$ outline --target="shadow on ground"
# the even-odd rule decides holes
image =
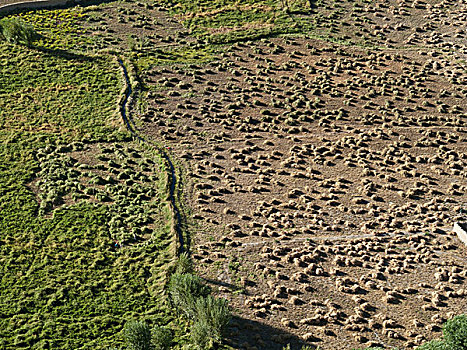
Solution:
[[[90,62],[95,61],[98,59],[95,57],[86,55],[72,52],[65,50],[64,50],[57,48],[51,49],[53,48],[48,48],[37,46],[31,46],[30,48],[35,50],[43,54],[44,55],[48,55],[52,57],[58,57],[63,59],[80,61],[83,62]]]
[[[227,331],[226,344],[236,349],[242,349],[251,350],[255,349],[262,350],[282,350],[287,344],[291,345],[290,350],[300,350],[303,345],[308,345],[317,348],[317,346],[310,342],[306,342],[297,336],[282,329],[270,326],[263,323],[234,316]],[[314,341],[318,343],[320,339],[316,337]]]

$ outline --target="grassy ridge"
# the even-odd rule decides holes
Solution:
[[[308,1],[302,0],[294,1],[266,0],[252,0],[239,2],[231,0],[215,1],[199,0],[195,1],[177,0],[160,0],[161,4],[165,7],[189,29],[190,33],[215,44],[246,40],[254,40],[259,38],[291,33],[303,33],[311,30],[316,26],[312,16],[313,12]]]

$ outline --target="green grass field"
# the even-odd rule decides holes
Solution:
[[[2,215],[0,222],[0,252],[1,270],[0,309],[3,316],[0,322],[0,348],[7,349],[53,348],[72,349],[86,348],[101,349],[120,344],[124,341],[119,333],[125,321],[132,318],[145,319],[150,323],[166,323],[171,320],[162,296],[168,265],[174,254],[174,239],[171,229],[172,219],[167,200],[167,174],[164,163],[154,151],[134,141],[124,128],[117,109],[123,82],[116,60],[109,56],[87,56],[68,52],[67,36],[62,32],[62,42],[47,51],[40,43],[36,49],[0,42],[0,208]],[[42,11],[42,22],[47,23],[47,12]],[[55,11],[50,16],[54,21]]]

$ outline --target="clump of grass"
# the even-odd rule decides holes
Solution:
[[[40,35],[36,32],[32,26],[27,24],[21,20],[17,18],[4,18],[0,20],[0,39],[6,40],[7,42],[15,44],[23,44],[30,47],[35,40],[39,39]]]
[[[212,348],[221,342],[224,331],[231,318],[231,314],[229,309],[227,300],[220,298],[216,298],[210,295],[211,290],[209,286],[205,285],[199,277],[189,273],[177,273],[172,274],[169,285],[169,295],[174,306],[193,323],[191,330],[191,338],[194,345],[200,349],[208,349]],[[183,271],[192,270],[191,261],[187,254],[182,254],[178,262],[177,271]]]
[[[179,274],[188,274],[193,272],[193,263],[188,253],[186,252],[182,252],[184,253],[181,253],[177,260],[176,267],[176,273]]]
[[[127,322],[124,327],[124,336],[127,346],[129,350],[148,350],[152,349],[151,340],[151,331],[149,327],[145,322],[132,320]]]
[[[452,319],[447,321],[443,328],[444,340],[449,349],[467,349],[467,314],[463,314],[457,316]]]
[[[448,350],[467,349],[467,315],[463,314],[457,316],[450,320],[445,323],[443,327],[443,339],[439,340],[434,340],[424,344],[417,348],[417,350]]]
[[[445,342],[440,340],[434,340],[432,341],[431,341],[422,345],[422,346],[417,347],[417,350],[448,350],[451,348],[448,348]]]
[[[146,322],[142,321],[131,320],[126,323],[123,331],[126,344],[128,350],[165,350],[169,349],[172,343],[173,339],[172,331],[166,327],[156,326],[151,330]]]

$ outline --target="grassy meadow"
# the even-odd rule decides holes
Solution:
[[[116,60],[112,56],[79,54],[73,43],[79,33],[73,20],[58,32],[53,23],[75,17],[67,15],[74,10],[56,10],[21,15],[35,23],[44,37],[32,48],[0,42],[0,212],[0,252],[1,270],[0,309],[3,316],[0,321],[0,347],[4,349],[81,349],[102,349],[123,343],[120,331],[125,321],[132,318],[145,319],[151,324],[172,321],[162,296],[168,265],[174,254],[174,239],[171,229],[172,215],[167,202],[167,174],[164,163],[156,153],[146,146],[136,142],[124,128],[118,110],[123,82]]]

